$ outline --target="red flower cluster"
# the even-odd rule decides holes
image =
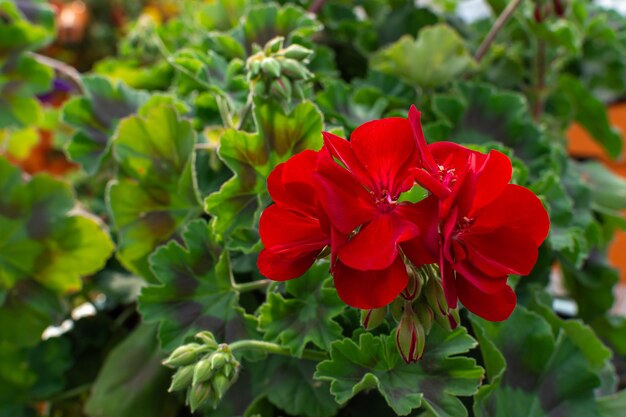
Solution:
[[[275,203],[263,212],[260,222],[260,235],[265,248],[259,255],[258,264],[261,273],[270,279],[282,281],[301,276],[330,247],[332,273],[339,296],[349,305],[363,309],[377,308],[389,304],[406,288],[409,281],[407,268],[438,262],[448,306],[455,309],[458,299],[471,311],[488,320],[504,320],[515,307],[515,295],[506,282],[509,274],[528,274],[536,262],[538,248],[548,234],[549,218],[539,199],[527,189],[511,184],[511,163],[506,156],[494,150],[486,155],[449,142],[426,145],[420,122],[420,113],[412,106],[408,118],[389,118],[366,123],[354,130],[349,142],[324,131],[324,147],[319,151],[304,151],[276,167],[268,179],[268,189]],[[401,196],[418,184],[428,190],[432,195],[416,203],[404,200]]]

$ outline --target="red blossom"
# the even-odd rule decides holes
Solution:
[[[324,131],[324,147],[320,152],[306,151],[277,166],[268,179],[268,189],[275,203],[264,211],[260,223],[260,234],[265,247],[259,256],[258,265],[262,274],[274,280],[286,280],[300,276],[312,265],[325,247],[331,246],[331,270],[339,296],[349,305],[363,309],[381,308],[395,299],[407,288],[408,278],[407,269],[438,262],[447,305],[441,308],[456,308],[458,299],[471,311],[488,320],[499,321],[508,317],[515,305],[515,294],[507,284],[508,274],[528,275],[536,261],[539,247],[548,234],[549,218],[539,199],[529,190],[510,183],[512,170],[510,160],[500,152],[480,153],[450,142],[426,143],[417,109],[412,106],[408,119],[390,118],[368,122],[355,130],[348,141]],[[402,200],[400,195],[415,186],[416,181],[432,194],[417,204]]]

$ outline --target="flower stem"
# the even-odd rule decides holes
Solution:
[[[268,353],[277,354],[285,356],[293,356],[289,349],[274,343],[255,340],[240,340],[228,345],[232,351],[251,349],[264,351]],[[328,359],[328,355],[326,352],[309,349],[305,349],[302,354],[301,358],[314,361],[322,361]]]
[[[477,62],[480,62],[495,39],[498,34],[502,29],[511,17],[516,9],[522,4],[522,0],[512,0],[497,18],[494,24],[478,49],[474,57]]]
[[[266,279],[261,280],[245,283],[238,284],[234,284],[234,289],[240,292],[247,292],[256,290],[260,289],[264,289],[274,281]]]
[[[84,94],[85,90],[84,86],[82,82],[80,74],[75,68],[60,61],[46,56],[35,53],[31,53],[32,57],[36,59],[40,63],[54,69],[57,73],[61,74],[71,81],[74,86],[80,94]]]

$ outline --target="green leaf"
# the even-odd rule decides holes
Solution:
[[[41,116],[41,109],[38,101],[34,96],[41,93],[47,92],[50,88],[54,74],[52,69],[40,63],[34,58],[25,54],[14,54],[4,59],[0,57],[0,128],[13,127],[26,127],[36,124]]]
[[[230,106],[233,110],[245,104],[249,91],[249,84],[246,79],[244,70],[245,64],[240,59],[234,59],[229,62],[221,56],[212,51],[204,53],[189,48],[178,50],[171,59],[179,69],[176,84],[179,94],[184,96],[196,91],[206,91],[209,85],[212,96],[216,94],[228,98]]]
[[[602,164],[594,161],[582,163],[576,166],[582,177],[589,186],[591,193],[591,197],[594,204],[605,209],[619,211],[626,209],[626,180],[622,177],[615,174]]]
[[[22,179],[20,170],[4,159],[0,158],[0,238],[0,289],[12,288],[18,281],[32,279],[55,291],[64,292],[80,290],[82,283],[81,278],[100,270],[113,251],[113,245],[108,234],[95,219],[71,212],[75,204],[72,190],[68,185],[45,174],[36,175],[26,182]]]
[[[451,140],[458,143],[483,145],[498,142],[513,150],[513,156],[521,159],[528,165],[532,175],[537,175],[551,165],[555,152],[532,120],[525,97],[519,93],[498,90],[490,85],[481,83],[458,83],[450,94],[436,94],[432,100],[433,111],[440,120],[425,126],[425,135],[431,141]]]
[[[98,76],[87,76],[82,78],[86,96],[72,98],[64,106],[62,116],[63,120],[77,130],[67,148],[68,154],[72,160],[80,164],[90,174],[95,173],[99,168],[103,160],[108,154],[112,136],[120,120],[137,112],[138,108],[149,98],[147,93],[134,91],[122,83],[114,83],[105,78]]]
[[[73,359],[71,353],[70,345],[67,340],[60,338],[53,338],[45,341],[39,341],[38,345],[31,348],[24,348],[9,342],[0,342],[0,383],[3,388],[0,392],[0,402],[3,406],[12,405],[29,404],[37,400],[47,398],[62,391],[66,383],[65,373],[72,365]],[[0,412],[4,411],[0,407]]]
[[[313,380],[313,376],[316,366],[315,362],[279,356],[270,356],[265,360],[250,367],[252,373],[253,389],[258,392],[265,394],[270,402],[290,415],[308,417],[330,417],[335,415],[340,407],[329,392],[328,383]]]
[[[603,397],[598,400],[598,406],[601,417],[618,417],[622,416],[626,407],[626,390],[623,390],[618,393],[612,395]]]
[[[588,329],[577,322],[567,322],[561,328],[555,329],[541,316],[518,306],[507,321],[499,323],[488,322],[475,316],[471,317],[487,367],[490,385],[484,386],[476,396],[474,410],[477,416],[538,417],[557,415],[589,417],[600,416],[594,392],[601,384],[598,363],[607,360],[607,352]],[[549,315],[549,319],[556,325],[556,318]]]
[[[373,69],[399,77],[407,83],[424,88],[432,88],[444,85],[453,81],[461,74],[473,66],[474,62],[465,43],[455,30],[445,24],[437,24],[423,29],[419,32],[416,40],[408,35],[401,37],[398,41],[386,48],[379,51],[372,55],[370,63]]]
[[[119,236],[118,259],[130,270],[151,280],[152,274],[148,266],[148,257],[155,248],[171,239],[186,222],[198,216],[201,210],[194,171],[194,165],[196,136],[189,122],[181,119],[173,107],[159,106],[125,119],[119,125],[113,141],[113,156],[119,165],[121,173],[118,178],[109,183],[107,197],[115,228]]]
[[[172,415],[178,406],[172,397],[165,394],[170,380],[169,372],[161,363],[165,356],[159,349],[156,337],[156,326],[148,324],[141,324],[123,341],[115,347],[107,357],[94,383],[88,400],[85,405],[85,413],[90,417],[164,417]]]
[[[230,342],[246,337],[256,325],[256,321],[238,306],[238,293],[233,287],[233,280],[228,257],[204,220],[197,220],[189,223],[182,234],[183,245],[173,241],[158,249],[150,259],[151,267],[160,284],[143,288],[139,301],[139,309],[145,321],[160,323],[159,334],[162,348],[170,351],[182,344],[185,338],[203,330],[211,331],[219,341]]]
[[[164,90],[169,87],[173,79],[174,71],[170,63],[163,59],[147,65],[137,59],[117,57],[108,57],[94,64],[93,72],[113,80],[122,82],[135,89],[154,90]]]
[[[387,94],[374,87],[361,87],[355,88],[339,80],[331,79],[324,84],[324,89],[317,94],[316,102],[320,107],[324,114],[328,122],[342,125],[351,131],[355,129],[362,124],[368,121],[382,118],[384,111],[388,105]]]
[[[46,328],[63,320],[69,312],[69,307],[59,295],[34,281],[28,280],[22,280],[5,293],[5,298],[0,305],[0,344],[7,342],[15,346],[35,346],[41,342],[41,335]]]
[[[331,359],[320,363],[317,368],[315,378],[331,381],[331,392],[341,405],[361,391],[376,388],[385,399],[390,407],[399,415],[407,415],[413,410],[421,407],[438,417],[467,416],[467,411],[457,396],[469,396],[475,394],[483,375],[483,369],[478,367],[473,359],[462,357],[450,357],[466,352],[476,346],[475,342],[462,327],[450,333],[446,332],[438,326],[434,326],[427,340],[424,356],[417,364],[405,364],[398,353],[394,337],[383,335],[376,337],[369,333],[362,333],[357,343],[350,339],[334,342],[331,351]]]
[[[234,27],[238,22],[251,2],[250,0],[218,0],[210,3],[204,3],[200,5],[194,4],[195,9],[194,17],[203,30],[207,31],[226,31]]]
[[[241,25],[241,29],[247,54],[251,54],[253,45],[257,45],[263,47],[265,43],[277,36],[283,36],[285,39],[285,46],[288,45],[298,38],[307,38],[314,34],[322,29],[322,25],[309,13],[305,10],[299,7],[291,5],[280,7],[276,4],[271,3],[255,6],[249,9],[243,19]]]
[[[0,15],[2,19],[0,22],[0,58],[8,54],[21,51],[32,50],[37,50],[53,40],[54,34],[54,26],[55,14],[49,5],[44,0],[0,0]]]
[[[256,220],[267,199],[266,179],[273,168],[293,155],[306,149],[319,149],[323,144],[321,133],[323,126],[321,114],[314,104],[307,101],[299,104],[288,114],[275,102],[255,102],[254,115],[257,133],[250,133],[229,129],[221,137],[219,155],[235,175],[221,186],[219,191],[208,196],[205,202],[205,210],[215,217],[212,222],[217,235],[233,235],[236,231],[249,230],[255,235]],[[256,243],[257,238],[253,238],[252,244]]]
[[[605,149],[609,156],[613,158],[619,157],[622,151],[622,135],[617,129],[612,127],[608,119],[606,108],[605,104],[598,100],[585,86],[580,80],[569,75],[564,74],[559,77],[559,84],[557,94],[561,96],[568,101],[573,111],[573,119],[581,125],[594,139],[600,145]]]
[[[330,349],[331,342],[342,337],[342,328],[333,318],[339,315],[345,309],[345,305],[339,298],[329,278],[329,263],[320,263],[315,265],[301,277],[287,282],[284,287],[291,297],[286,299],[280,294],[273,292],[269,293],[266,302],[260,307],[259,328],[264,334],[266,340],[276,342],[289,348],[292,354],[299,357],[309,342],[324,350]]]

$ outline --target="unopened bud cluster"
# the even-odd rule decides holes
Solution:
[[[446,301],[441,281],[436,270],[430,266],[426,266],[419,269],[408,268],[409,282],[407,287],[389,307],[393,317],[398,324],[396,331],[396,343],[400,354],[405,362],[409,363],[418,361],[423,355],[426,343],[426,338],[430,332],[434,322],[446,330],[450,331],[456,328],[460,320],[457,309],[450,309]],[[388,312],[388,306],[378,309],[362,310],[361,321],[364,328],[371,330],[384,322]]]
[[[248,58],[247,62],[248,78],[252,85],[252,90],[255,96],[271,96],[279,100],[290,101],[293,96],[304,98],[303,83],[314,76],[307,68],[306,65],[314,51],[297,44],[293,44],[283,48],[284,37],[276,37],[266,43],[264,48]]]
[[[190,343],[179,347],[164,361],[164,365],[178,370],[173,376],[169,392],[188,389],[186,399],[187,404],[194,411],[204,404],[208,404],[215,408],[230,387],[236,380],[238,376],[240,365],[226,344],[218,344],[210,332],[200,332],[195,337],[199,343]]]

